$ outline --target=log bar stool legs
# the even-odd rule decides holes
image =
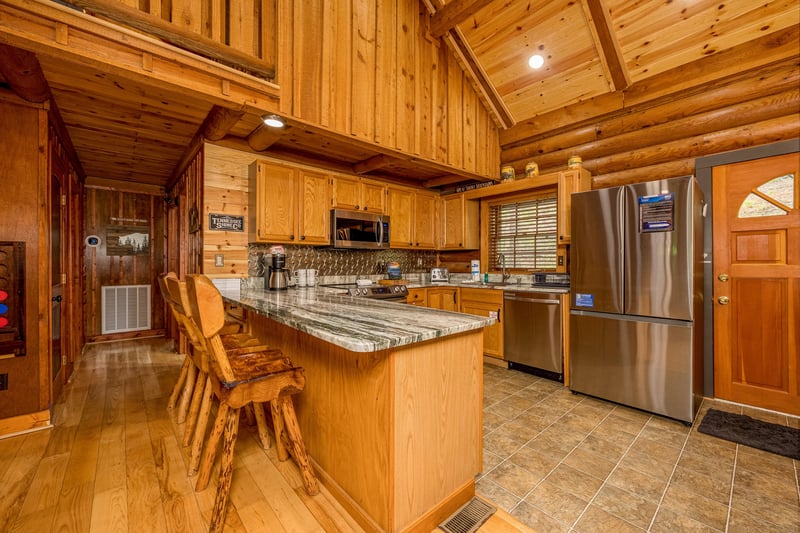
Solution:
[[[279,450],[282,444],[290,449],[301,471],[306,493],[313,495],[319,492],[317,480],[309,461],[296,417],[291,396],[302,391],[305,384],[304,370],[294,366],[279,350],[268,350],[239,357],[229,357],[218,334],[224,324],[224,309],[221,294],[205,275],[191,275],[186,278],[192,315],[204,339],[212,370],[209,375],[213,391],[220,404],[217,416],[203,453],[196,489],[201,490],[206,488],[220,438],[223,438],[220,474],[209,531],[221,531],[224,526],[233,469],[234,450],[238,434],[238,426],[241,409],[250,404],[255,405],[257,418],[262,404],[270,402]]]

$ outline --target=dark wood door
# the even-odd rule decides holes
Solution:
[[[50,224],[51,294],[51,309],[52,313],[51,332],[51,362],[53,389],[53,400],[57,397],[63,383],[62,366],[62,346],[61,323],[63,292],[62,273],[62,188],[60,178],[54,173],[51,178],[50,197],[51,201]]]
[[[717,167],[713,168],[714,312],[714,371],[715,397],[797,415],[800,411],[800,259],[800,153],[785,155]]]

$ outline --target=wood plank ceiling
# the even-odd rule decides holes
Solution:
[[[631,84],[797,24],[797,0],[729,0],[558,0],[522,1],[500,0],[420,0],[420,9],[430,15],[429,32],[452,49],[498,123],[505,129],[540,115],[610,93],[621,91]],[[166,89],[156,83],[133,82],[102,65],[62,61],[56,55],[39,55],[39,63],[88,178],[120,181],[158,187],[166,187],[188,148],[214,108],[213,102]],[[370,173],[374,166],[376,176],[423,184],[447,175],[449,169],[394,159],[392,164],[371,164],[383,155],[378,146],[360,145],[304,127],[294,127],[278,138],[259,133],[254,139],[276,153],[310,162],[319,157],[333,163],[332,168]],[[256,115],[242,113],[225,117],[227,135],[240,139],[244,147],[247,138],[260,126]],[[7,83],[14,74],[14,61],[0,61],[0,83]],[[528,67],[528,58],[535,53],[542,55],[545,65],[535,70]]]

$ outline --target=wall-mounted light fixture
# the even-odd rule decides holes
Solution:
[[[261,118],[265,125],[275,128],[281,128],[285,126],[285,122],[283,118],[275,114],[270,114],[266,115],[262,115]]]

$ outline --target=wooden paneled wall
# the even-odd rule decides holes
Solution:
[[[733,49],[633,85],[623,92],[588,101],[530,119],[501,133],[502,164],[512,164],[518,173],[522,172],[527,161],[536,161],[543,173],[564,169],[570,155],[582,156],[584,167],[593,174],[593,188],[693,174],[695,158],[800,137],[800,66],[800,37],[796,26],[744,49]],[[740,65],[755,62],[755,57],[761,57],[761,64],[742,70]]]
[[[0,360],[0,373],[8,374],[8,389],[0,392],[0,434],[32,428],[9,425],[2,420],[47,409],[50,398],[49,360],[50,348],[50,279],[47,199],[49,179],[47,172],[47,111],[45,105],[27,103],[0,90],[0,114],[3,124],[0,134],[0,182],[3,192],[0,196],[0,210],[3,214],[3,222],[0,226],[0,241],[22,241],[25,245],[25,331],[26,355]]]
[[[405,154],[450,165],[493,178],[499,175],[498,130],[455,58],[441,42],[430,37],[426,27],[428,19],[423,4],[417,0],[315,0],[279,3],[279,48],[282,60],[278,66],[278,81],[282,88],[280,106],[283,113],[345,135],[382,145]],[[291,32],[283,31],[283,25],[290,25]]]
[[[145,336],[164,333],[164,303],[161,297],[156,276],[163,271],[165,262],[165,202],[163,196],[144,193],[87,186],[86,190],[84,235],[99,235],[102,241],[98,247],[85,247],[86,281],[86,333],[88,341],[93,341]],[[102,336],[101,331],[101,287],[107,285],[136,285],[151,284],[151,330]],[[114,226],[139,226],[150,235],[149,253],[141,255],[107,255],[108,229]]]

